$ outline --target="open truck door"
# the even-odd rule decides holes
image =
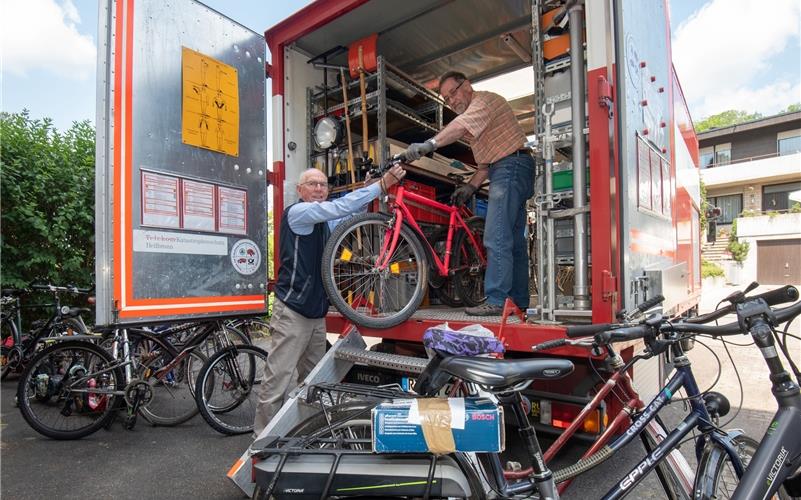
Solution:
[[[115,325],[266,312],[267,272],[267,155],[265,109],[265,45],[263,37],[196,1],[182,0],[166,3],[155,0],[108,0],[100,2],[97,101],[96,233],[97,325]]]

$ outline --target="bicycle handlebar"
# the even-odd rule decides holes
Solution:
[[[602,323],[604,324],[582,325],[570,326],[566,327],[566,337],[571,338],[591,336],[601,332],[615,328],[623,325],[619,325],[608,323]]]
[[[685,320],[685,323],[699,324],[702,323],[708,323],[734,312],[736,304],[747,300],[764,299],[769,306],[773,306],[784,303],[797,301],[799,297],[798,289],[790,285],[789,285],[759,294],[747,297],[743,295],[731,294],[726,300],[730,298],[735,300],[726,306],[709,313]]]
[[[673,323],[661,322],[658,329],[659,332],[670,332],[700,334],[705,334],[715,336],[722,336],[742,334],[747,334],[739,322],[735,322],[723,325],[712,325],[693,323],[685,321]],[[654,328],[646,323],[640,325],[621,327],[596,334],[595,338],[598,343],[632,340],[646,337],[657,332]],[[787,307],[779,309],[772,309],[777,324],[781,324],[801,314],[801,300]],[[772,303],[776,303],[780,294],[776,293],[772,298]],[[747,300],[764,299],[764,297],[754,296]],[[796,298],[799,291],[795,290]]]

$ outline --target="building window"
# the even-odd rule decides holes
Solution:
[[[713,148],[704,148],[700,154],[700,167],[702,169],[711,167],[714,163],[714,152]]]
[[[731,143],[726,143],[702,148],[700,151],[700,168],[708,168],[731,164]]]
[[[777,150],[779,155],[787,155],[801,152],[801,129],[788,131],[777,134]]]
[[[790,183],[764,186],[762,198],[762,211],[787,211],[793,203],[789,198],[790,193],[801,190],[801,182]]]
[[[716,220],[720,224],[731,224],[735,218],[739,216],[742,211],[742,194],[735,194],[733,195],[719,196],[715,197],[711,197],[707,200],[711,205],[721,209],[721,216]]]

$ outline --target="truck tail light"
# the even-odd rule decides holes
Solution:
[[[548,425],[556,428],[567,429],[582,410],[583,406],[568,403],[546,400],[539,400],[539,419],[541,424]],[[595,409],[585,418],[580,431],[589,434],[599,434],[608,423],[608,415],[599,409]]]

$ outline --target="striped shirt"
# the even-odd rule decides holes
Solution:
[[[468,133],[465,138],[469,142],[477,164],[491,164],[512,153],[522,148],[526,141],[526,137],[509,104],[503,97],[493,92],[481,91],[474,91],[472,99],[466,111],[454,120],[464,126]]]

